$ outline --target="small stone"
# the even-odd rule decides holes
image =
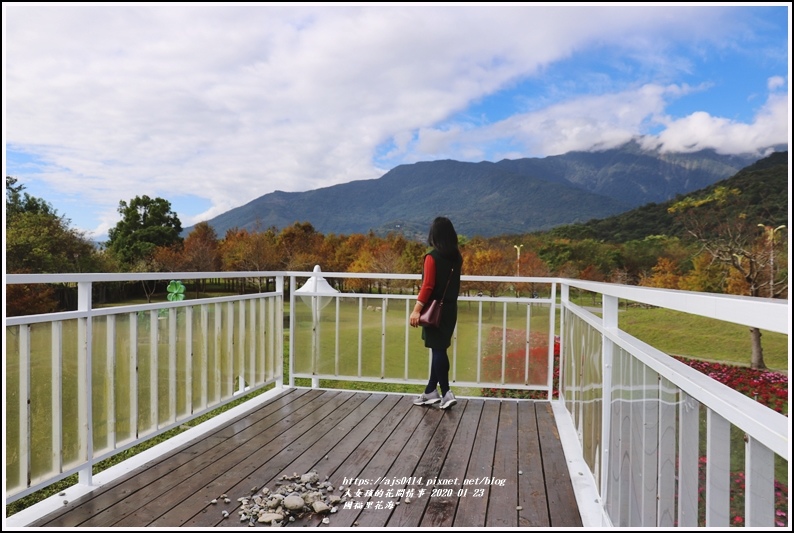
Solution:
[[[66,494],[65,492],[61,492],[60,491],[59,496],[65,496]]]
[[[310,472],[300,477],[300,482],[303,483],[315,483],[319,481],[319,476],[314,472]]]
[[[519,511],[523,509],[523,507],[521,506],[517,506],[516,509],[517,510]]]
[[[322,523],[324,524],[328,524],[330,523],[330,519],[326,517],[322,519]]]
[[[224,502],[228,504],[229,503],[232,501],[228,498],[224,498]]]
[[[228,497],[226,494],[222,494],[221,497],[221,498],[225,498],[224,499]]]
[[[285,498],[283,503],[285,507],[289,510],[295,511],[299,511],[303,509],[305,503],[302,497],[294,495],[291,495]]]
[[[255,492],[259,489],[258,488],[257,486],[253,486],[251,489],[251,492]]]
[[[68,500],[63,500],[63,505],[67,505],[68,504]]]
[[[406,504],[410,504],[411,502],[410,498],[406,498],[405,501]]]
[[[228,511],[224,510],[223,509],[222,514],[224,518],[228,518],[229,514]]]
[[[312,502],[312,507],[314,512],[317,513],[322,513],[327,512],[331,509],[328,505],[323,502],[319,500]]]
[[[215,504],[217,503],[217,499],[212,499],[210,503]]]
[[[258,518],[258,522],[263,523],[271,523],[282,520],[285,517],[279,513],[262,513]]]
[[[518,473],[519,475],[523,475],[523,471],[521,470],[519,470]]]

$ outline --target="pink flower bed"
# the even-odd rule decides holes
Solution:
[[[750,368],[705,361],[696,360],[675,356],[676,359],[726,385],[737,391],[757,400],[764,405],[784,415],[788,415],[788,378],[786,374],[768,371],[756,370]]]

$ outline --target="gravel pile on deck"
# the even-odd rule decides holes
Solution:
[[[252,489],[253,495],[239,498],[241,505],[239,512],[241,522],[248,522],[249,527],[259,524],[274,526],[282,526],[299,518],[313,514],[328,515],[336,512],[339,505],[346,501],[344,495],[344,487],[340,487],[340,494],[333,494],[335,489],[327,479],[321,483],[317,472],[310,472],[302,475],[282,476],[280,481],[274,482],[277,488],[273,490],[265,487],[258,494],[256,487]],[[330,523],[330,518],[326,515],[321,521],[326,524]]]

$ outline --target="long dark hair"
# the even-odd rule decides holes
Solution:
[[[457,234],[451,221],[445,217],[436,217],[430,227],[428,238],[428,244],[437,250],[444,256],[456,262],[462,260],[458,245],[458,239]]]

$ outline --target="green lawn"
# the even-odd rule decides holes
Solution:
[[[749,367],[751,358],[751,341],[748,327],[660,308],[645,308],[631,307],[626,309],[621,308],[618,319],[621,329],[641,340],[669,354]],[[789,363],[788,335],[762,330],[762,343],[765,363],[770,370],[787,372]]]

